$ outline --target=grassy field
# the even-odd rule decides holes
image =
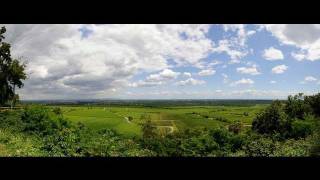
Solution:
[[[239,106],[179,106],[157,107],[143,107],[121,106],[65,106],[61,106],[65,117],[72,122],[81,122],[91,128],[97,129],[110,128],[125,136],[141,136],[141,130],[139,124],[146,119],[142,117],[150,116],[152,122],[160,131],[165,133],[182,130],[188,128],[195,128],[200,127],[215,128],[223,126],[225,127],[229,124],[236,121],[240,121],[248,127],[249,127],[256,113],[266,107],[266,105],[259,105],[243,107]],[[129,121],[129,117],[133,117],[131,121]]]

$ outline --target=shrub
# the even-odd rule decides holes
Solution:
[[[280,133],[281,135],[286,136],[290,130],[290,121],[287,117],[285,113],[283,111],[282,105],[280,101],[274,101],[271,105],[261,112],[257,114],[256,118],[254,119],[252,123],[252,130],[261,134],[267,134],[271,135],[276,133]]]
[[[304,115],[310,113],[311,110],[309,105],[306,103],[305,103],[303,94],[301,93],[297,94],[299,95],[292,96],[290,95],[285,103],[285,105],[284,110],[289,117],[292,118],[304,119]]]
[[[235,133],[235,134],[239,134],[241,131],[243,127],[242,123],[240,122],[236,122],[234,123],[229,125],[228,128],[229,131]]]
[[[70,127],[70,123],[61,117],[59,117],[55,120],[49,115],[49,111],[46,107],[40,106],[29,106],[22,112],[21,116],[21,120],[24,124],[24,128],[23,131],[34,133],[36,133],[43,136],[47,135],[52,134],[57,130],[60,130],[64,128]]]
[[[308,122],[300,120],[294,120],[292,124],[291,137],[296,139],[300,138],[304,138],[311,134],[312,132],[312,126],[311,122]]]
[[[62,109],[60,107],[56,107],[51,111],[53,112],[57,115],[62,115],[63,113]]]
[[[244,146],[243,148],[247,156],[262,156],[264,157],[273,156],[274,152],[276,151],[277,145],[271,138],[268,138],[260,136],[255,136],[253,137],[248,137],[247,142]]]
[[[306,96],[305,98],[306,104],[307,104],[311,107],[313,114],[317,116],[318,117],[320,117],[320,93],[317,94],[312,96]]]
[[[152,124],[151,120],[147,120],[146,122],[142,123],[142,128],[143,138],[152,138],[156,136],[157,136],[156,129],[156,127]]]

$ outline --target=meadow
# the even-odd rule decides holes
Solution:
[[[135,136],[140,137],[142,133],[140,125],[141,124],[149,119],[156,128],[161,132],[165,133],[165,134],[192,128],[200,128],[204,127],[210,129],[221,127],[225,127],[235,122],[241,122],[245,127],[249,128],[253,119],[256,115],[256,114],[267,106],[266,104],[258,104],[250,106],[223,106],[219,105],[211,106],[168,106],[161,107],[131,106],[125,106],[109,105],[104,106],[100,105],[94,106],[88,106],[84,105],[80,106],[60,106],[63,112],[64,117],[68,120],[75,123],[80,122],[86,125],[87,127],[95,129],[101,129],[105,128],[112,129],[122,135],[130,137]]]

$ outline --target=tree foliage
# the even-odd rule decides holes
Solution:
[[[4,33],[6,32],[6,28],[2,27],[0,30],[0,105],[3,105],[9,101],[9,100],[16,101],[17,97],[15,93],[15,89],[16,87],[20,88],[24,85],[22,81],[26,79],[27,77],[25,71],[26,65],[22,63],[18,60],[11,57],[11,52],[10,50],[11,46],[9,43],[3,42],[4,38]]]

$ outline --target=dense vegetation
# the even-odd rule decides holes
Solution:
[[[244,129],[241,122],[236,122],[232,123],[226,128],[222,127],[218,128],[190,128],[165,134],[160,134],[148,118],[140,125],[143,133],[142,137],[125,137],[110,129],[96,129],[90,128],[80,123],[74,123],[66,120],[61,109],[48,107],[39,105],[30,105],[21,110],[17,110],[5,111],[0,113],[0,156],[100,156],[211,156],[215,157],[226,156],[304,156],[319,155],[319,114],[316,114],[317,110],[311,106],[319,100],[320,93],[316,95],[304,97],[300,94],[293,97],[289,96],[288,100],[283,103],[275,101],[269,106],[257,114],[252,123],[252,130],[248,129]]]

